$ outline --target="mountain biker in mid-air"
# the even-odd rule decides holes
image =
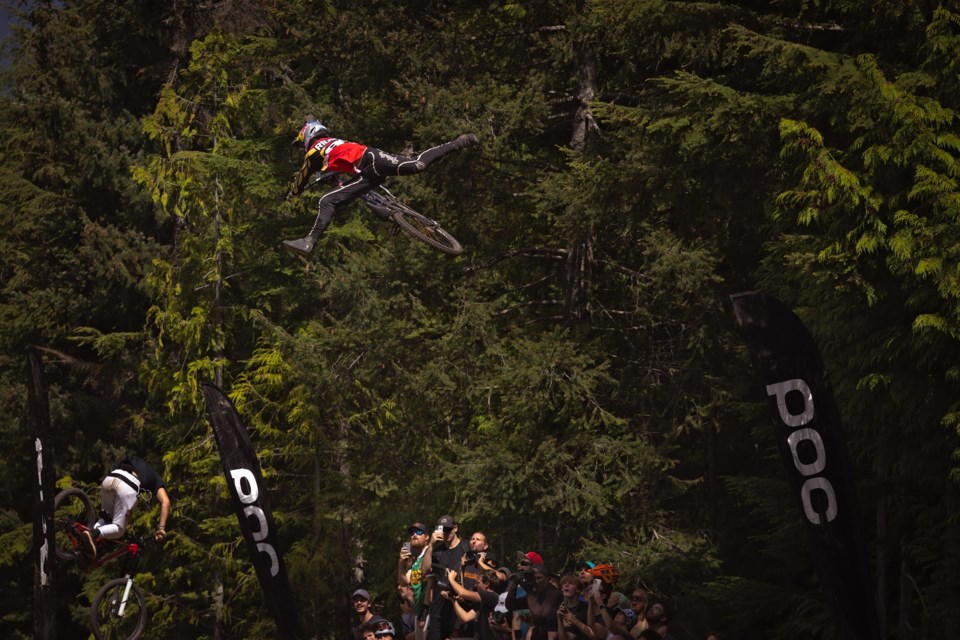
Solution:
[[[161,508],[158,527],[154,535],[155,540],[162,541],[166,536],[166,526],[171,504],[164,480],[152,467],[141,458],[136,456],[129,456],[120,461],[117,465],[104,479],[101,485],[101,502],[103,511],[100,518],[92,529],[83,531],[85,545],[84,554],[91,559],[97,557],[97,538],[120,539],[125,532],[128,520],[141,492],[150,492],[159,501]]]
[[[331,137],[327,128],[311,115],[307,115],[295,142],[304,144],[305,158],[287,195],[287,200],[302,193],[310,176],[316,172],[354,174],[357,178],[326,193],[319,200],[317,217],[313,227],[307,236],[296,240],[285,240],[282,244],[288,251],[305,256],[310,253],[323,232],[330,223],[337,207],[350,202],[383,182],[388,177],[416,174],[422,171],[431,163],[450,153],[478,143],[477,137],[472,133],[464,134],[452,141],[426,150],[413,157],[399,156],[357,143]]]

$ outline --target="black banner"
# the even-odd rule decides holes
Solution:
[[[792,492],[798,503],[813,558],[828,604],[841,638],[876,640],[880,638],[875,596],[869,573],[851,461],[842,432],[839,414],[833,394],[824,377],[823,363],[816,345],[806,328],[793,312],[776,299],[761,292],[748,292],[732,296],[734,311],[765,389],[777,444]]]
[[[55,624],[56,614],[53,563],[55,556],[54,505],[54,481],[51,450],[52,440],[48,393],[41,360],[34,347],[27,347],[28,411],[33,457],[35,465],[31,472],[33,492],[34,607],[34,638],[41,640],[51,640],[55,638]]]
[[[287,575],[277,543],[276,529],[266,494],[258,459],[244,425],[231,401],[217,386],[203,382],[203,390],[215,437],[220,452],[222,465],[243,536],[252,559],[267,604],[276,621],[279,637],[294,639],[301,638],[294,602]]]

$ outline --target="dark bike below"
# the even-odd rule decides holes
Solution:
[[[461,244],[436,221],[421,214],[402,202],[382,184],[358,197],[381,219],[392,221],[403,232],[435,249],[449,255],[460,255],[464,250]],[[319,184],[337,178],[328,174],[319,177],[305,187],[304,191]]]
[[[96,521],[96,513],[89,497],[82,489],[70,488],[58,493],[54,500],[55,552],[60,559],[75,562],[82,571],[87,572],[118,559],[123,559],[123,576],[105,583],[93,598],[89,618],[91,629],[98,640],[137,640],[145,629],[147,613],[143,592],[134,582],[145,539],[122,538],[117,540],[97,539],[97,558],[88,558],[84,553],[84,531],[91,531]]]

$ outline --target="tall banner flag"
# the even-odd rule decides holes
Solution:
[[[53,564],[55,543],[53,495],[54,482],[51,450],[52,440],[48,393],[41,360],[34,347],[27,347],[28,417],[30,427],[34,465],[32,470],[34,577],[34,638],[38,640],[52,640],[56,637],[55,628],[56,615]]]
[[[210,383],[202,383],[203,390],[223,468],[242,534],[249,552],[267,604],[275,620],[280,638],[297,639],[301,636],[288,576],[277,543],[276,528],[266,494],[258,458],[239,415],[232,403],[222,390]]]
[[[838,409],[832,391],[824,378],[823,363],[816,344],[799,318],[778,300],[761,292],[747,292],[731,296],[735,314],[764,387],[777,445],[792,492],[800,509],[807,539],[829,608],[838,628],[840,638],[875,640],[880,638],[875,595],[869,572],[851,461],[842,432]]]

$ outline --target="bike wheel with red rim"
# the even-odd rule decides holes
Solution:
[[[83,490],[76,488],[69,488],[56,495],[54,502],[55,552],[58,558],[65,560],[77,560],[81,554],[82,543],[75,530],[75,526],[78,522],[88,528],[92,527],[95,522],[95,512],[90,498]]]

